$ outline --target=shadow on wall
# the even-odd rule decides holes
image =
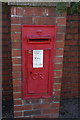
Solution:
[[[5,101],[9,101],[9,102],[11,101],[10,105],[11,104],[12,104],[13,97],[12,82],[12,66],[11,51],[11,19],[10,6],[7,6],[9,5],[3,3],[2,6],[2,87],[3,89],[2,94],[3,106],[5,106]]]
[[[75,98],[79,97],[78,91],[80,90],[79,87],[80,85],[78,76],[79,72],[79,53],[78,55],[79,49],[78,50],[79,44],[79,20],[80,22],[79,18],[79,15],[74,15],[74,14],[72,15],[67,15],[67,19],[66,32],[66,36],[64,50],[63,69],[62,85],[61,97],[65,99],[66,98],[72,98],[77,97]]]

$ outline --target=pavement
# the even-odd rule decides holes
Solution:
[[[60,111],[59,118],[80,118],[80,99],[76,98],[72,99],[62,99],[61,102],[60,107]]]

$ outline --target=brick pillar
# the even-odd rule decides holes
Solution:
[[[61,87],[61,82],[63,66],[63,58],[64,46],[65,34],[66,20],[66,16],[65,12],[62,16],[59,15],[58,17],[55,13],[55,11],[54,7],[12,7],[11,10],[11,31],[12,49],[12,61],[13,85],[13,91],[14,109],[14,117],[16,118],[20,117],[19,118],[23,117],[26,118],[28,117],[33,118],[57,118],[59,114],[60,97]],[[54,61],[54,75],[53,94],[51,98],[47,98],[41,99],[43,98],[38,99],[34,99],[24,100],[22,98],[22,70],[21,72],[22,67],[21,58],[22,60],[21,51],[21,30],[21,26],[22,24],[33,25],[55,25],[57,26],[56,41],[56,49]]]

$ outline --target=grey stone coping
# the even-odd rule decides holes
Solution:
[[[51,7],[55,7],[56,6],[56,2],[8,2],[8,6],[9,5],[15,6],[13,5],[20,6],[26,6],[39,7],[43,7],[41,6],[45,7],[49,7],[47,6]],[[70,3],[66,2],[67,6],[68,8],[70,4]]]

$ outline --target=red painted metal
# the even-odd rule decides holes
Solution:
[[[47,98],[52,96],[52,90],[54,81],[53,78],[54,73],[53,70],[54,70],[53,66],[54,60],[55,48],[56,32],[56,26],[52,25],[22,25],[22,71],[23,77],[22,86],[23,93],[22,95],[23,99],[36,98]],[[43,67],[34,68],[33,65],[33,51],[35,50],[43,50]]]

